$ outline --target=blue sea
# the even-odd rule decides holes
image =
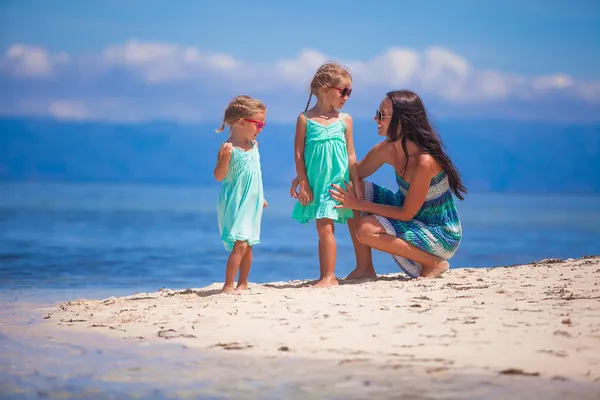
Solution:
[[[6,298],[48,297],[56,300],[75,295],[93,297],[155,291],[164,287],[173,289],[196,288],[223,281],[225,263],[228,255],[219,239],[216,210],[219,186],[195,187],[159,185],[32,183],[1,183],[0,189],[0,290]],[[474,193],[457,203],[463,226],[464,237],[458,252],[451,261],[451,268],[484,267],[525,263],[547,258],[573,258],[600,253],[600,196],[572,194],[496,194]],[[264,214],[260,244],[255,246],[254,261],[250,275],[251,283],[318,278],[317,238],[314,224],[300,224],[289,217],[294,204],[286,188],[267,187],[265,191],[269,205]],[[356,265],[347,225],[335,225],[338,248],[337,273],[340,278],[346,276]],[[374,251],[375,268],[379,274],[399,272],[389,255]]]

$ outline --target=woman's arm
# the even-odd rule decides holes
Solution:
[[[371,175],[379,169],[385,162],[385,158],[382,154],[386,143],[382,142],[374,146],[366,155],[361,161],[357,163],[357,170],[359,179],[363,179]]]
[[[434,162],[433,157],[427,154],[419,156],[418,164],[410,184],[408,192],[403,206],[399,207],[377,204],[370,202],[366,202],[361,210],[373,214],[379,215],[393,219],[403,221],[408,221],[412,219],[421,208],[426,198],[429,189]]]
[[[360,200],[353,196],[353,191],[335,186],[335,190],[331,192],[333,198],[342,203],[339,207],[348,208],[390,218],[395,220],[406,221],[412,220],[424,203],[429,188],[434,162],[433,158],[429,155],[421,155],[414,175],[409,188],[403,207],[378,204],[365,200]]]

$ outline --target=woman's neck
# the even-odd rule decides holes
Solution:
[[[406,144],[406,148],[408,153],[408,157],[412,157],[421,153],[421,149],[413,142],[407,139]],[[395,142],[393,143],[395,148],[397,151],[402,153],[404,152],[402,148],[401,138],[400,138]]]

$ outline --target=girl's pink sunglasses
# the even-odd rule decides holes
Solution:
[[[245,121],[249,122],[254,123],[257,129],[259,129],[259,130],[264,128],[266,124],[266,122],[259,121],[255,120],[249,119],[244,118]]]

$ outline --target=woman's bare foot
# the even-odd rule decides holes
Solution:
[[[328,276],[330,277],[325,277],[316,282],[313,287],[319,288],[326,287],[336,286],[339,285],[339,284],[335,276]]]
[[[234,285],[226,285],[228,286],[224,286],[222,290],[222,293],[229,294],[239,294],[237,295],[241,294],[235,290],[233,286]]]
[[[247,290],[248,286],[247,282],[242,282],[244,283],[238,283],[238,284],[235,290],[240,292],[243,291]]]
[[[372,266],[370,267],[359,267],[357,266],[345,279],[346,280],[351,280],[367,278],[377,278],[376,272]]]
[[[423,265],[420,277],[425,278],[436,278],[440,276],[449,270],[449,263],[446,261],[442,261],[436,264],[428,265]]]

